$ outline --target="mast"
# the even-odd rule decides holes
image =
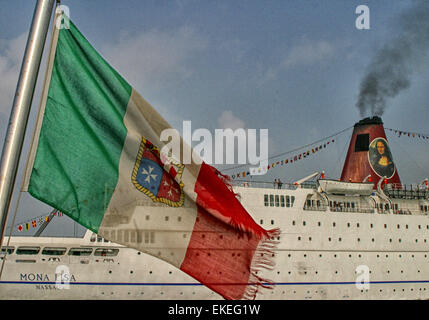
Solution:
[[[3,149],[0,165],[0,247],[3,241],[4,233],[15,181],[17,171],[25,134],[28,118],[33,96],[43,51],[53,7],[55,0],[38,0],[35,9],[27,42],[17,86],[14,99]]]

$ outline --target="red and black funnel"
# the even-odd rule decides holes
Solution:
[[[382,121],[380,117],[375,116],[371,118],[366,118],[355,124],[348,151],[341,176],[341,181],[363,182],[370,175],[370,180],[376,185],[380,179],[387,179],[386,183],[401,184],[397,169],[394,162],[385,133]]]

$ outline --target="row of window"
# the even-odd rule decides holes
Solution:
[[[303,237],[299,236],[297,238],[298,241],[301,241]],[[328,237],[328,241],[330,242],[333,241],[332,237]],[[312,241],[312,237],[308,237],[308,241]],[[340,241],[341,243],[342,239],[340,236],[338,239],[339,243]],[[361,242],[361,238],[357,238],[357,242]],[[375,238],[371,238],[371,242],[375,242]],[[389,240],[390,244],[391,242],[392,244],[393,240],[391,237]],[[400,242],[401,244],[402,240],[400,237],[398,240],[399,244]],[[418,239],[414,239],[415,243],[418,243]],[[424,243],[427,243],[427,239],[424,239]]]
[[[333,208],[350,208],[354,209],[356,206],[357,205],[353,202],[342,202],[332,201],[332,199],[329,203],[330,207]]]
[[[271,195],[265,194],[264,197],[264,204],[267,208],[268,206],[273,207],[293,207],[295,199],[295,196],[283,195],[277,195],[269,194]]]
[[[125,242],[128,243],[146,243],[146,244],[155,242],[155,232],[151,231],[133,230],[111,230],[109,231],[105,231],[104,235],[109,238],[119,243]],[[94,239],[90,241],[95,241]]]
[[[94,250],[91,248],[70,248],[68,251],[68,256],[87,256],[91,255],[93,251],[95,256],[117,256],[120,249],[112,248],[98,248]],[[12,245],[8,247],[1,247],[1,253],[4,254],[7,252],[7,254],[11,254],[14,252],[18,255],[35,255],[40,253],[41,247],[31,246],[24,246],[18,247],[15,252],[15,249]],[[66,254],[67,248],[59,247],[44,247],[41,253],[42,255],[61,256]]]
[[[346,224],[348,228],[352,227],[352,223],[348,222]],[[371,229],[374,228],[374,224],[370,222],[369,226]],[[321,227],[322,226],[322,222],[318,221],[320,222],[317,222],[317,226]],[[422,229],[422,225],[418,224],[417,227],[420,231]],[[401,224],[396,224],[396,228],[399,229],[401,228]],[[302,221],[302,225],[305,226],[307,225],[306,221]],[[332,222],[332,226],[335,227],[337,226],[336,222]],[[293,220],[292,223],[293,226],[295,226],[297,221]],[[386,229],[388,228],[388,224],[382,224],[384,225],[384,229]],[[405,224],[405,229],[409,229],[409,225],[407,224]],[[356,227],[359,228],[360,228],[360,223],[356,223]],[[426,229],[429,230],[429,225],[426,225]]]
[[[275,207],[292,207],[295,200],[295,196],[282,195],[264,194],[264,204],[267,208],[268,206]],[[358,207],[356,203],[347,201],[340,202],[330,200],[329,203],[330,208],[335,210],[336,209],[354,209]],[[320,200],[310,200],[310,199],[306,201],[306,207],[323,208],[322,204]],[[390,210],[390,204],[376,203],[375,208],[381,210]],[[422,212],[429,212],[429,208],[428,205],[421,205],[420,208]],[[399,207],[396,203],[392,205],[392,209],[399,211]]]

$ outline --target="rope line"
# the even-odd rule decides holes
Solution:
[[[351,126],[331,135],[318,140],[300,147],[292,149],[267,158],[265,159],[261,159],[260,161],[275,159],[281,156],[283,156],[287,154],[292,153],[297,151],[308,147],[319,143],[327,139],[337,136],[350,129],[354,127],[355,126]],[[233,167],[224,169],[222,169],[222,171],[226,171],[244,167],[249,166],[249,164],[244,164]]]

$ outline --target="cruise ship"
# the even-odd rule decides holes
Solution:
[[[280,228],[282,232],[275,253],[276,266],[271,270],[264,271],[263,276],[274,281],[274,288],[260,291],[255,299],[429,299],[429,293],[429,193],[427,179],[416,185],[402,185],[386,138],[382,121],[378,116],[364,119],[355,124],[341,176],[339,180],[327,179],[322,172],[317,172],[295,183],[278,185],[253,182],[234,182],[233,187],[240,201],[256,222],[266,229]],[[14,237],[4,239],[1,257],[3,268],[0,283],[0,299],[147,299],[158,300],[175,299],[222,299],[222,297],[164,261],[131,248],[108,241],[88,230],[83,238],[39,237]],[[116,234],[125,243],[142,242],[159,254],[174,254],[174,249],[157,247],[157,230],[140,232],[124,229]],[[171,215],[167,208],[161,212],[154,205],[154,217],[147,217],[149,226],[161,218],[167,230],[180,230],[181,218]]]

